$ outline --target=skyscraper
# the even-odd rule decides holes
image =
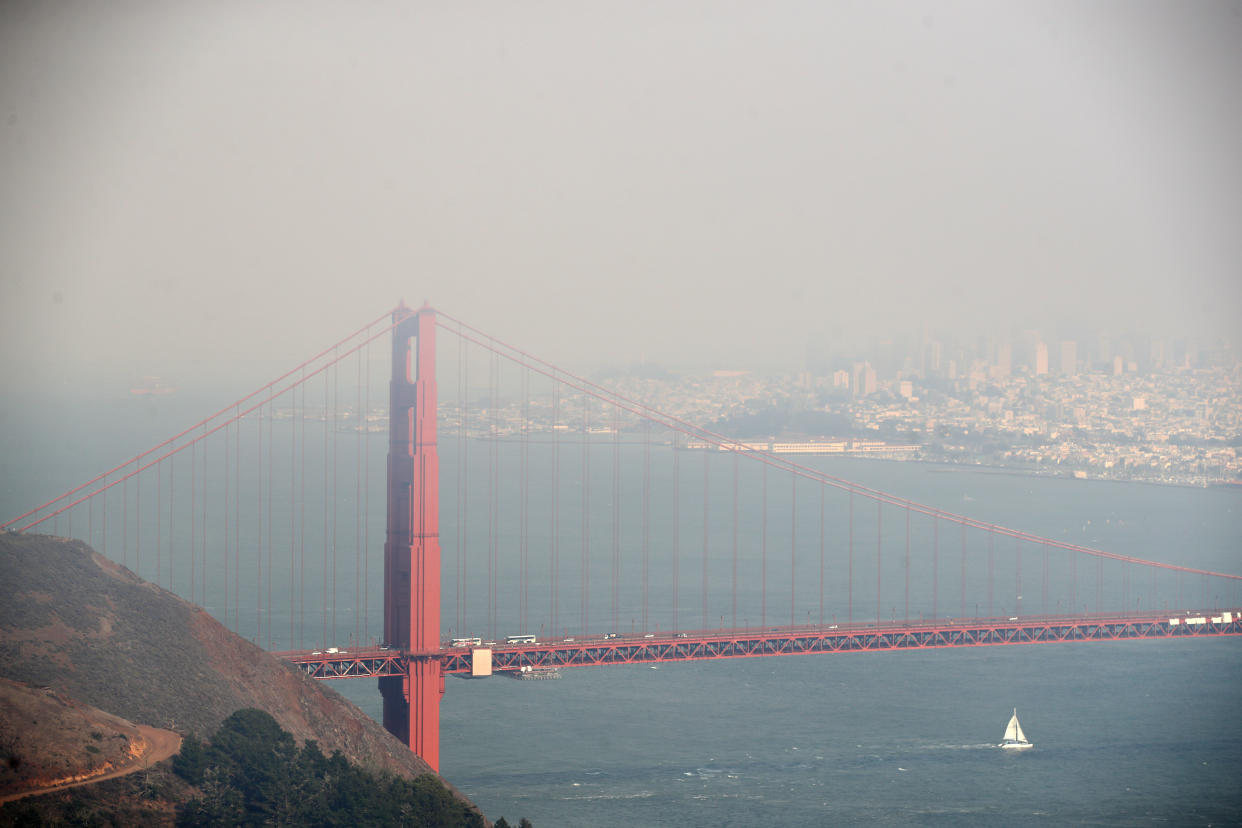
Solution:
[[[1038,341],[1035,346],[1034,357],[1034,374],[1037,376],[1048,374],[1048,352],[1046,344],[1042,341]]]
[[[1002,378],[1007,377],[1011,374],[1012,368],[1012,348],[1010,344],[1005,343],[998,346],[997,350],[996,361],[994,365],[994,375]]]
[[[1077,343],[1072,340],[1062,340],[1060,344],[1060,361],[1059,372],[1062,376],[1071,377],[1076,376],[1077,364]]]

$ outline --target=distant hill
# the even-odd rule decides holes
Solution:
[[[99,555],[81,542],[54,537],[0,533],[0,676],[62,698],[80,702],[131,722],[209,738],[227,717],[242,708],[256,708],[268,713],[298,741],[315,740],[326,755],[339,750],[352,764],[409,778],[431,771],[425,763],[359,709],[332,690],[234,634],[201,609]],[[35,725],[23,720],[0,722],[0,734],[20,738]]]

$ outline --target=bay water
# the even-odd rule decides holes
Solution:
[[[529,817],[537,826],[788,825],[1242,825],[1242,640],[1221,638],[820,655],[571,669],[558,681],[448,680],[442,708],[441,772],[492,817]],[[572,441],[561,447],[559,540],[565,584],[576,583],[584,567],[602,578],[587,607],[567,589],[551,616],[538,566],[514,569],[516,498],[459,519],[455,491],[463,472],[477,483],[489,480],[489,449],[441,435],[445,631],[487,635],[643,629],[635,583],[636,511],[631,507],[618,544],[629,551],[621,583],[610,589],[610,458],[621,458],[620,486],[633,488],[641,475],[643,446],[591,446],[586,469]],[[190,585],[186,546],[159,545],[149,489],[144,513],[127,517],[130,542],[141,531],[145,551],[140,563],[120,543],[119,497],[89,518],[75,514],[74,535],[91,520],[93,543],[145,576],[203,604],[244,635],[270,647],[342,645],[378,638],[383,516],[370,508],[365,526],[322,519],[367,486],[382,491],[384,439],[367,443],[367,467],[342,447],[340,469],[370,468],[370,478],[307,494],[312,517],[297,527],[272,526],[254,577]],[[1227,572],[1242,571],[1242,492],[1232,488],[1201,489],[1021,476],[997,470],[822,457],[807,463],[829,474],[985,521],[1137,557]],[[180,429],[193,406],[168,401],[122,399],[69,405],[8,407],[0,439],[6,460],[0,507],[6,518]],[[816,619],[818,493],[776,475],[766,482],[769,511],[755,511],[761,490],[753,474],[741,480],[739,602],[746,626]],[[827,618],[864,620],[885,614],[986,614],[956,593],[953,556],[927,570],[928,524],[914,527],[915,562],[902,559],[900,511],[870,516],[885,538],[883,567],[861,540],[856,551],[858,595],[843,596],[840,500],[828,503]],[[688,488],[678,520],[683,582],[672,613],[653,585],[647,630],[729,625],[728,531],[693,534],[703,520],[702,495]],[[1127,603],[1189,611],[1238,604],[1237,593],[1166,579],[1128,592]],[[708,480],[711,525],[730,522],[732,472],[728,463],[683,452],[679,481]],[[1042,600],[1030,579],[1039,551],[1028,548],[1026,576],[998,572],[994,614],[1054,609],[1054,583]],[[651,559],[668,565],[670,468],[665,458],[652,471]],[[800,538],[797,566],[773,558],[762,591],[755,539],[766,516],[774,551]],[[373,717],[381,714],[374,680],[348,680],[331,684]],[[1035,747],[1015,755],[995,747],[1014,707]],[[297,466],[277,424],[266,433],[276,439],[276,498]],[[971,537],[969,602],[977,602],[984,539]],[[179,500],[161,507],[183,527],[191,520],[188,482],[179,482]],[[708,607],[700,609],[698,549],[711,547]],[[353,542],[365,546],[368,574],[334,559]],[[907,566],[919,567],[909,608],[893,596]],[[519,469],[518,449],[510,444],[495,459],[510,477]],[[498,595],[490,618],[483,599],[457,597],[478,588]],[[537,538],[545,519],[530,520],[531,555],[544,554]],[[333,578],[316,574],[314,563],[329,560],[328,535],[332,535]],[[486,584],[488,544],[498,551],[493,584]],[[304,585],[284,575],[296,559],[306,566]],[[524,474],[547,480],[547,461],[533,460]],[[581,556],[582,514],[589,516],[589,555]],[[204,544],[211,556],[225,536],[213,527]],[[575,494],[586,479],[593,491],[585,510]],[[936,599],[926,591],[929,570],[942,590]],[[883,576],[884,592],[868,591],[874,572]],[[547,507],[532,486],[532,515]],[[325,470],[310,460],[312,490]],[[343,616],[329,627],[321,603]],[[156,570],[152,550],[165,548],[166,562]],[[246,567],[250,542],[232,552]],[[464,547],[468,566],[460,572],[454,558]],[[759,595],[772,617],[760,620]],[[239,484],[262,490],[262,477]],[[274,592],[267,607],[259,584]]]

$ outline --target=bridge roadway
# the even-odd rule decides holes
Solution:
[[[1084,642],[1242,635],[1242,611],[1218,611],[1182,614],[1171,624],[1171,614],[1104,614],[1092,616],[1037,616],[1001,619],[941,619],[925,621],[781,627],[653,633],[612,634],[590,638],[567,638],[523,644],[485,643],[483,647],[491,650],[491,669],[496,672],[515,672],[524,667],[543,669],[576,666],[648,663],[820,653],[864,652],[1045,643]],[[454,647],[447,645],[429,652],[406,652],[380,647],[341,650],[273,652],[275,656],[292,663],[315,679],[329,679],[404,675],[411,658],[439,658],[443,673],[471,675],[474,646]]]

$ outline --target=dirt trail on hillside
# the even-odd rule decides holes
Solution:
[[[144,725],[134,725],[147,746],[140,754],[129,759],[122,765],[88,778],[60,783],[10,794],[0,797],[0,804],[31,796],[54,792],[118,777],[146,769],[178,753],[183,738],[177,733]]]

